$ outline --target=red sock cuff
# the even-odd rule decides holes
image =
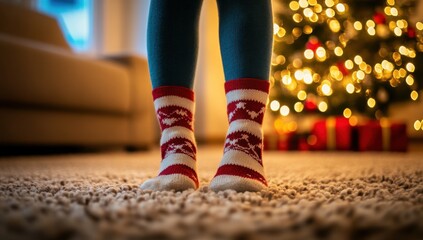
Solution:
[[[154,88],[152,92],[153,98],[154,100],[161,97],[166,96],[177,96],[189,99],[189,100],[194,101],[194,93],[192,89],[180,86],[162,86],[160,87]]]
[[[262,91],[268,93],[270,84],[267,80],[263,80],[254,78],[240,78],[238,79],[230,80],[226,82],[225,83],[225,92],[228,93],[229,91],[243,89],[252,89]]]

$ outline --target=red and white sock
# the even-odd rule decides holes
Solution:
[[[227,110],[229,125],[224,148],[224,154],[216,174],[210,184],[210,188],[215,191],[230,189],[238,191],[259,191],[267,186],[267,182],[264,176],[264,172],[262,160],[262,139],[263,133],[262,128],[262,124],[268,96],[269,86],[268,81],[246,78],[227,81],[225,87],[227,102]]]
[[[165,86],[153,89],[153,96],[156,113],[160,126],[162,132],[160,142],[162,159],[158,176],[148,180],[139,187],[144,190],[175,190],[180,191],[192,188],[197,189],[199,185],[196,169],[196,143],[193,131],[194,101],[194,92],[188,88],[176,86]]]

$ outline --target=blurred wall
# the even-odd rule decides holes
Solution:
[[[95,11],[94,16],[94,44],[95,52],[99,54],[115,54],[125,52],[136,52],[141,55],[147,56],[146,47],[146,30],[149,4],[150,0],[127,0],[123,1],[109,0],[103,0],[101,1],[93,1]]]
[[[218,26],[218,14],[216,0],[205,0],[203,4],[200,23],[200,45],[195,87],[197,103],[196,110],[197,112],[195,129],[198,140],[219,141],[223,142],[226,132],[228,124],[226,114],[226,101],[224,89],[224,76],[220,53]]]
[[[224,77],[220,54],[218,35],[218,18],[217,5],[215,0],[204,0],[200,21],[200,45],[196,75],[195,79],[196,107],[196,118],[195,130],[199,141],[213,140],[223,140],[226,133],[226,129],[228,125],[226,117],[226,102],[224,90]],[[146,36],[149,0],[127,0],[123,1],[111,0],[104,0],[100,1],[94,1],[96,11],[95,22],[103,24],[94,24],[95,46],[95,52],[101,55],[116,54],[124,52],[135,52],[141,55],[147,56],[146,43]]]

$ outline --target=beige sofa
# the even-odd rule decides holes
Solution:
[[[32,10],[0,3],[0,146],[22,146],[27,145],[46,146],[85,146],[89,147],[120,146],[143,148],[150,146],[155,138],[156,126],[147,63],[146,59],[135,56],[115,56],[96,59],[75,54],[67,43],[55,19]]]

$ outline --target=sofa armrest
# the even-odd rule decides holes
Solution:
[[[130,76],[130,90],[131,94],[130,101],[130,108],[131,110],[129,126],[129,136],[130,146],[143,146],[146,142],[150,144],[157,140],[159,129],[159,127],[155,118],[153,100],[151,92],[152,89],[149,75],[147,59],[136,55],[117,55],[113,56],[106,56],[102,57],[103,60],[115,62],[127,68]]]
[[[114,62],[119,64],[127,68],[130,75],[131,82],[130,90],[131,88],[131,94],[130,107],[134,113],[138,113],[136,112],[154,111],[153,104],[152,106],[153,101],[151,92],[152,88],[151,86],[147,59],[143,57],[137,55],[129,54],[122,54],[124,55],[102,56],[101,59]]]

